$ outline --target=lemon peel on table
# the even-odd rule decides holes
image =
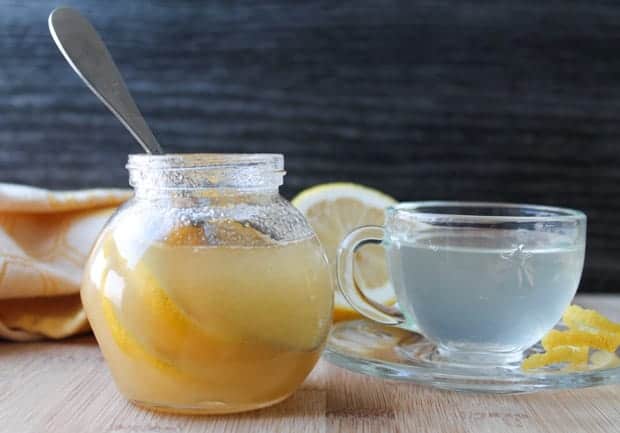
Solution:
[[[325,250],[335,279],[335,265],[337,249],[343,238],[354,228],[365,225],[383,225],[385,208],[396,203],[395,199],[375,189],[352,183],[337,182],[317,185],[301,192],[292,200],[292,204],[302,212],[313,228]],[[354,277],[355,282],[369,298],[378,303],[388,306],[396,304],[396,298],[390,283],[383,247],[376,245],[366,246],[357,253]],[[334,322],[357,319],[361,317],[349,304],[339,291],[336,290],[333,317]]]
[[[563,314],[562,320],[567,329],[565,330],[552,329],[542,338],[541,343],[546,352],[531,355],[522,362],[521,366],[522,370],[530,370],[555,364],[568,363],[572,366],[581,365],[588,365],[592,368],[603,368],[607,365],[611,365],[617,358],[615,353],[620,345],[620,324],[612,321],[597,311],[590,309],[585,309],[576,305],[570,305]],[[590,356],[590,349],[596,350]]]

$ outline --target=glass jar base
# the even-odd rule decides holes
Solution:
[[[270,401],[259,403],[250,403],[240,404],[220,402],[215,401],[202,403],[196,406],[181,406],[167,405],[136,400],[131,399],[130,402],[143,409],[159,412],[175,414],[192,415],[216,415],[238,413],[256,410],[268,407],[279,403],[289,398],[292,393]]]

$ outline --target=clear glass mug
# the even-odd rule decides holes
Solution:
[[[199,413],[223,413],[254,409],[276,403],[291,394],[312,369],[319,358],[330,328],[333,298],[332,281],[325,254],[310,226],[302,215],[277,192],[284,176],[282,155],[209,154],[156,156],[143,154],[129,156],[130,184],[135,188],[135,196],[121,207],[105,226],[93,248],[86,266],[81,293],[83,304],[101,349],[119,389],[128,399],[140,405],[165,411]]]
[[[554,207],[497,203],[439,202],[414,202],[395,205],[386,210],[385,226],[366,226],[355,229],[341,242],[337,262],[338,285],[344,296],[359,313],[376,322],[402,327],[420,333],[436,345],[435,358],[462,364],[504,364],[520,360],[524,351],[533,345],[558,322],[574,296],[580,281],[584,261],[586,234],[586,217],[582,212]],[[367,298],[353,281],[355,252],[368,243],[381,244],[385,247],[390,274],[399,308],[380,305]]]

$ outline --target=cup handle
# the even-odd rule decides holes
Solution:
[[[381,226],[368,225],[359,227],[353,230],[344,238],[340,244],[337,255],[337,281],[340,292],[355,310],[364,316],[371,320],[385,325],[398,326],[404,323],[405,319],[401,311],[394,307],[389,307],[375,302],[367,297],[355,282],[353,277],[355,253],[362,247],[367,244],[381,244],[385,236],[385,229]]]

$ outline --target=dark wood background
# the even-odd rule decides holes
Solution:
[[[613,1],[540,0],[290,1],[128,1],[66,0],[62,4],[78,7],[100,30],[144,113],[168,152],[284,152],[288,173],[283,194],[290,197],[300,189],[322,181],[349,180],[377,187],[401,200],[444,199],[521,201],[569,206],[585,210],[589,217],[588,256],[582,291],[620,291],[620,3]],[[55,48],[47,29],[46,16],[60,2],[43,0],[0,0],[0,180],[60,188],[126,185],[125,154],[140,151],[132,139],[74,75]]]

